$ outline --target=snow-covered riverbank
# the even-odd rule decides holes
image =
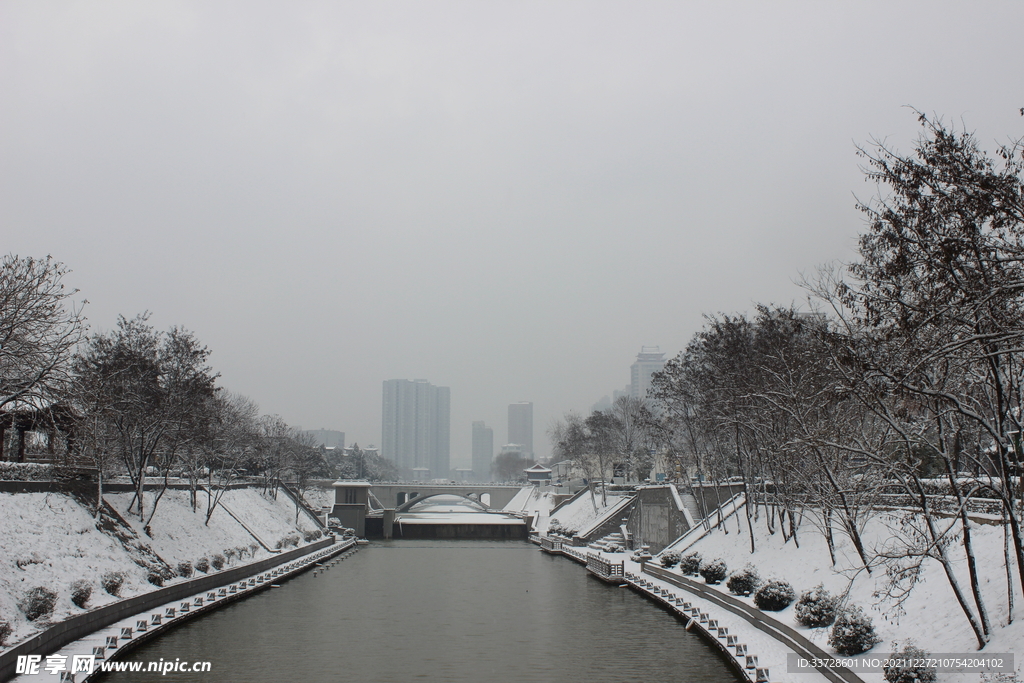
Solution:
[[[976,639],[938,561],[925,558],[917,583],[900,606],[886,596],[891,576],[881,565],[869,573],[864,570],[849,538],[836,534],[836,565],[832,566],[824,535],[806,519],[798,534],[799,548],[792,538],[786,541],[777,526],[774,534],[769,533],[763,517],[753,524],[755,552],[750,551],[750,533],[743,516],[732,516],[723,527],[716,528],[692,544],[674,549],[683,553],[698,552],[705,559],[721,558],[727,564],[729,575],[749,563],[754,566],[762,580],[781,579],[791,584],[798,595],[820,584],[835,595],[845,595],[847,602],[861,606],[872,619],[880,641],[865,657],[882,657],[912,642],[929,653],[978,654]],[[993,629],[984,653],[1010,653],[1017,655],[1015,665],[1019,676],[1024,664],[1024,620],[1019,584],[1015,587],[1013,624],[1009,623],[1001,526],[977,524],[972,529],[973,540],[980,562],[981,590]],[[866,525],[863,536],[871,555],[882,549],[892,537],[891,526],[900,523],[901,512],[881,512]],[[828,644],[829,628],[808,628],[797,622],[793,604],[781,611],[764,613],[792,628],[828,653],[835,652]],[[964,590],[968,590],[966,558],[955,542],[948,547]],[[978,683],[981,674],[939,672],[939,682]],[[621,553],[600,553],[606,560],[617,563],[626,559],[626,570],[639,574],[639,566]],[[707,584],[699,577],[690,577],[708,588],[728,595],[726,582]],[[881,672],[857,672],[868,683],[884,683]],[[787,680],[778,667],[785,657],[774,663],[772,680]],[[731,596],[754,608],[753,597]],[[750,630],[733,617],[734,628]],[[668,570],[681,577],[678,567]],[[650,564],[660,567],[657,557]]]
[[[114,493],[104,497],[117,513],[104,515],[98,524],[87,503],[68,493],[0,493],[0,620],[11,627],[0,653],[59,621],[98,607],[186,580],[190,569],[194,576],[215,573],[223,560],[222,570],[270,558],[278,546],[288,548],[319,539],[316,523],[303,511],[297,515],[294,503],[281,492],[275,499],[252,487],[229,490],[223,501],[233,514],[217,508],[207,524],[203,505],[193,512],[187,491],[169,490],[164,494],[147,536],[138,517],[127,512],[132,494]],[[28,594],[39,587],[56,595],[52,610],[32,621],[24,613]],[[82,607],[72,601],[72,583],[83,582],[92,591]],[[121,583],[114,595],[103,587]]]

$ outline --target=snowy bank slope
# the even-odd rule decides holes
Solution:
[[[151,537],[142,532],[142,521],[125,511],[132,494],[114,493],[105,497],[131,528],[124,528],[120,520],[105,516],[100,531],[87,504],[63,493],[0,493],[0,621],[9,622],[14,629],[5,646],[11,646],[53,623],[119,599],[105,592],[100,581],[105,572],[123,572],[125,580],[119,596],[129,597],[155,589],[147,579],[146,554],[158,564],[162,561],[174,568],[181,561],[195,562],[230,548],[247,547],[245,564],[271,555],[260,547],[253,556],[248,548],[256,541],[238,522],[219,508],[205,526],[205,508],[192,512],[187,491],[168,490],[161,500],[152,523]],[[311,530],[315,525],[304,512],[295,526],[295,505],[283,494],[275,501],[264,496],[256,489],[237,489],[229,492],[223,500],[272,546],[286,534]],[[42,586],[59,595],[52,615],[35,622],[27,621],[17,602],[30,590]],[[84,610],[70,602],[70,585],[81,578],[93,586],[91,598]]]
[[[555,498],[551,492],[541,491],[539,487],[529,486],[521,489],[503,509],[504,511],[522,513],[533,517],[533,530],[545,531],[548,526],[548,514],[554,505]]]
[[[56,621],[82,611],[71,602],[69,585],[77,579],[86,579],[95,585],[89,606],[97,606],[117,600],[100,588],[100,577],[107,571],[124,571],[127,575],[122,594],[126,595],[138,590],[152,588],[146,580],[146,572],[132,561],[120,543],[98,529],[89,511],[69,495],[55,493],[0,493],[0,577],[0,621],[8,621],[15,630],[8,642],[12,643],[36,630],[36,626],[26,620],[17,605],[18,600],[31,589],[42,585],[59,595],[52,618]]]
[[[882,640],[871,652],[875,655],[888,653],[895,640],[902,646],[910,640],[931,653],[969,653],[977,651],[977,642],[939,564],[926,559],[921,580],[903,606],[906,613],[900,614],[893,602],[882,599],[887,578],[884,569],[878,568],[870,575],[858,568],[857,554],[850,540],[836,533],[837,563],[832,568],[825,538],[806,517],[798,532],[799,548],[791,541],[785,542],[777,526],[775,534],[768,534],[763,514],[754,525],[755,553],[750,553],[750,536],[742,513],[727,519],[726,530],[716,529],[691,547],[705,558],[723,557],[732,573],[748,562],[755,566],[763,579],[780,578],[790,582],[798,594],[820,583],[836,595],[849,590],[849,600],[864,607]],[[1005,571],[1001,563],[1003,548],[1002,530],[999,526],[973,525],[972,535],[979,560],[983,596],[993,625],[993,636],[985,651],[992,653],[1015,652],[1019,670],[1024,658],[1024,611],[1018,583],[1016,587],[1014,623],[1007,627],[1008,618]],[[898,523],[897,515],[880,512],[866,527],[864,537],[868,548],[881,548],[891,537],[890,526]],[[772,615],[828,650],[828,628],[809,629],[796,622],[793,605]],[[950,549],[962,589],[970,592],[965,558],[961,546],[952,544]],[[942,681],[978,681],[978,675],[939,674]],[[882,680],[880,675],[864,674],[865,680]],[[751,598],[740,598],[752,605]]]
[[[590,493],[588,492],[559,509],[551,519],[557,519],[562,528],[571,533],[576,533],[592,524],[611,507],[619,503],[622,497],[611,492],[607,494],[607,505],[602,505],[601,496],[599,492],[592,498]]]
[[[200,491],[198,508],[193,513],[188,490],[168,490],[161,499],[153,522],[149,544],[163,559],[173,566],[182,561],[194,562],[204,556],[208,558],[229,548],[246,547],[257,542],[233,517],[221,509],[215,509],[208,526],[205,522],[205,493]],[[264,541],[273,548],[277,542],[295,529],[295,505],[283,494],[279,493],[276,501],[254,488],[228,490],[221,501]],[[117,493],[104,496],[144,539],[143,525],[136,514],[129,513],[127,508],[132,499],[131,493]],[[311,531],[315,527],[306,514],[300,514],[298,530]]]

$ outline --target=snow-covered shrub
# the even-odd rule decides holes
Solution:
[[[235,549],[239,559],[244,558],[249,551],[248,546],[240,546]]]
[[[33,621],[52,613],[58,596],[55,592],[50,590],[46,587],[38,586],[25,593],[19,601],[18,606],[25,615],[28,620]]]
[[[698,573],[702,559],[702,556],[697,552],[692,552],[682,557],[679,563],[679,570],[685,575],[693,575]]]
[[[158,572],[154,571],[150,571],[147,575],[147,581],[151,584],[160,587],[164,585],[165,578]]]
[[[6,642],[7,638],[9,638],[13,631],[13,629],[9,622],[4,621],[0,621],[0,646],[3,646]]]
[[[304,541],[308,543],[317,540],[321,535],[318,529],[313,531],[308,531],[304,532],[302,536]]]
[[[795,592],[791,585],[787,582],[782,580],[769,580],[757,590],[754,596],[754,600],[755,604],[759,609],[771,611],[779,611],[786,608],[795,600],[796,596]]]
[[[195,564],[195,568],[196,570],[204,573],[208,573],[210,568],[210,563],[208,558],[204,556],[199,559]]]
[[[125,573],[116,571],[107,571],[101,577],[101,584],[106,592],[116,597],[119,597],[120,591],[125,581]]]
[[[708,561],[701,561],[699,568],[699,573],[704,579],[706,583],[713,584],[719,583],[726,577],[728,572],[726,562],[720,558],[716,558]]]
[[[849,656],[859,654],[867,651],[880,641],[880,638],[876,635],[871,618],[865,614],[859,606],[850,605],[841,611],[836,617],[831,629],[828,644],[840,654]]]
[[[730,576],[727,582],[727,587],[730,592],[737,595],[748,595],[756,590],[761,582],[760,577],[756,569],[753,565],[748,563],[742,568]]]
[[[680,560],[680,554],[673,552],[663,554],[660,558],[660,561],[663,567],[670,568],[678,564]]]
[[[226,548],[223,554],[229,564],[231,562],[238,556],[238,551],[233,548]]]
[[[190,578],[193,574],[193,567],[191,561],[180,561],[177,566],[177,574],[185,579]]]
[[[218,571],[222,569],[225,565],[226,559],[224,555],[219,553],[215,553],[211,561],[211,565],[213,569]]]
[[[70,587],[71,593],[71,601],[77,606],[84,609],[91,597],[93,586],[88,580],[82,579],[73,581]]]
[[[889,683],[934,683],[936,679],[936,667],[914,666],[901,667],[894,664],[899,661],[906,661],[919,660],[929,657],[928,653],[909,642],[900,652],[891,654],[887,663],[883,665],[884,678]]]
[[[644,547],[634,552],[630,556],[630,560],[636,562],[641,563],[645,563],[653,559],[653,555]]]
[[[795,613],[798,622],[805,626],[814,628],[828,626],[834,622],[837,615],[838,601],[820,584],[814,588],[802,594],[795,607]]]
[[[49,481],[52,477],[52,466],[47,464],[27,463],[17,463],[4,461],[0,461],[0,480],[31,481]]]
[[[340,527],[341,523],[339,518],[332,516],[328,518],[328,526],[336,527]]]
[[[294,532],[291,532],[275,543],[275,548],[280,549],[291,547],[297,547],[301,539],[298,533]]]

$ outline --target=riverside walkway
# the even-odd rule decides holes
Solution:
[[[761,611],[719,591],[665,569],[625,559],[622,554],[597,552],[573,547],[556,538],[532,535],[531,541],[540,545],[543,552],[563,556],[586,566],[589,572],[603,581],[617,585],[626,585],[685,620],[687,630],[698,632],[732,661],[736,670],[752,683],[795,681],[799,683],[865,683],[856,673],[845,667],[816,667],[796,673],[786,671],[788,653],[793,652],[807,660],[835,658],[793,629]],[[602,575],[604,567],[612,568]]]

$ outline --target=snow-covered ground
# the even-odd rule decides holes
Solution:
[[[551,510],[555,505],[555,493],[549,490],[545,491],[540,487],[528,486],[521,489],[503,509],[503,511],[533,516],[533,530],[545,531],[548,526],[548,516]]]
[[[105,592],[99,581],[105,572],[123,572],[125,580],[119,597],[130,597],[156,588],[147,580],[148,570],[137,562],[146,551],[132,550],[113,535],[99,529],[90,511],[72,496],[56,493],[0,493],[0,621],[7,621],[14,629],[4,648],[10,647],[55,622],[120,599]],[[142,522],[126,510],[132,494],[115,493],[104,497],[135,531],[133,542],[153,552],[172,568],[184,560],[195,564],[198,559],[241,547],[247,548],[244,560],[234,559],[230,564],[248,563],[271,555],[259,546],[252,556],[253,536],[226,511],[217,508],[206,526],[204,503],[193,513],[187,491],[168,490],[160,500],[149,537],[142,530]],[[274,500],[253,488],[230,490],[221,501],[272,548],[287,534],[315,530],[315,524],[304,511],[296,519],[295,504],[282,493]],[[41,585],[59,595],[51,616],[35,622],[28,621],[17,603],[28,591]],[[85,611],[71,603],[69,586],[79,578],[91,582],[93,590]],[[167,580],[165,586],[184,579]],[[119,533],[133,535],[122,528]]]
[[[151,538],[145,538],[142,524],[137,515],[129,513],[127,508],[132,499],[132,493],[107,494],[105,498],[159,556],[172,565],[180,561],[195,561],[204,556],[208,558],[217,553],[225,554],[225,549],[251,545],[255,539],[229,514],[222,509],[216,509],[206,525],[206,493],[200,491],[198,509],[192,510],[189,492],[184,490],[167,490],[161,499],[154,520]],[[285,494],[279,492],[276,500],[255,488],[229,490],[221,500],[221,504],[237,517],[271,548],[296,528],[300,531],[310,531],[317,527],[304,512],[299,514],[296,527],[295,506]],[[160,519],[174,520],[174,524],[158,523]]]
[[[89,607],[98,607],[119,599],[106,593],[100,585],[100,577],[107,571],[123,571],[126,579],[120,594],[127,596],[154,588],[146,580],[146,571],[131,560],[121,543],[98,529],[90,512],[69,496],[52,493],[0,493],[0,593],[0,620],[10,623],[14,630],[7,642],[9,646],[34,633],[42,624],[29,622],[18,607],[18,601],[27,591],[38,586],[48,587],[59,595],[51,620],[58,621],[83,611],[71,602],[69,586],[75,579],[86,579],[94,585]]]
[[[543,526],[537,525],[538,530],[547,531],[552,520],[557,520],[563,530],[571,535],[587,527],[612,506],[619,502],[621,496],[609,491],[606,498],[607,505],[602,504],[602,498],[599,491],[592,499],[590,492],[586,492],[579,497],[553,513],[550,517],[545,519]]]
[[[798,594],[822,583],[833,595],[848,591],[848,601],[863,607],[872,618],[881,641],[871,652],[872,656],[884,655],[911,641],[930,653],[977,653],[977,642],[939,563],[926,559],[921,580],[905,602],[901,614],[892,602],[881,598],[887,579],[884,569],[876,569],[872,575],[857,569],[859,562],[851,540],[836,533],[837,564],[832,568],[825,537],[807,520],[798,531],[799,549],[791,539],[785,543],[781,531],[769,534],[763,517],[754,524],[755,553],[750,553],[750,538],[745,519],[738,515],[728,519],[724,529],[715,529],[684,552],[698,551],[705,559],[723,558],[731,573],[747,563],[754,564],[763,580],[776,578],[788,581]],[[1024,654],[1024,610],[1018,582],[1015,586],[1015,605],[1014,624],[1007,625],[1008,617],[1002,529],[998,526],[974,525],[972,529],[982,584],[981,589],[993,627],[993,635],[984,652]],[[899,521],[894,513],[882,513],[869,522],[863,534],[868,548],[879,548],[893,536],[890,527]],[[809,629],[797,623],[792,606],[771,616],[798,630],[827,651],[828,628]],[[970,596],[966,559],[960,545],[952,544],[949,551],[954,556],[961,589]],[[940,674],[939,681],[979,681],[979,674]],[[881,674],[865,673],[861,675],[868,682],[881,683]],[[1017,656],[1016,667],[1021,672],[1024,656]],[[724,581],[716,589],[727,592]],[[752,605],[752,598],[739,598]]]
[[[303,492],[303,497],[313,510],[319,511],[322,507],[332,507],[335,503],[335,488],[328,486],[311,486]]]

